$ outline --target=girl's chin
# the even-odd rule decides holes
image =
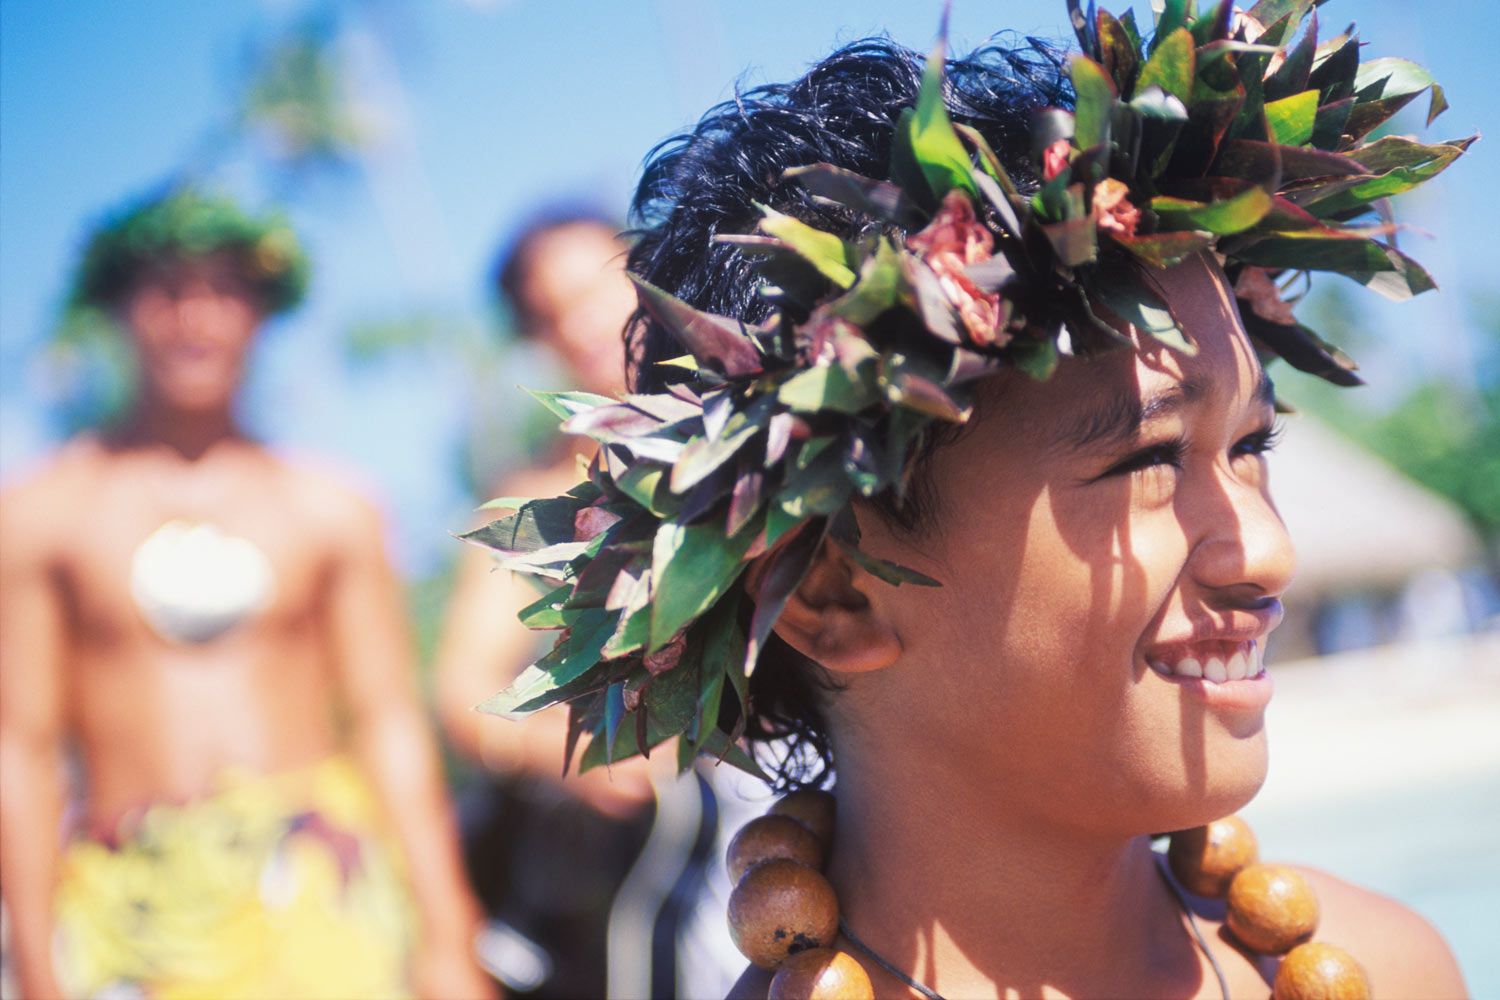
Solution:
[[[1200,826],[1239,811],[1251,802],[1265,782],[1267,771],[1267,757],[1264,737],[1236,741],[1212,754],[1181,759],[1181,769],[1157,786],[1152,797],[1154,808],[1150,823],[1154,831],[1167,831]]]

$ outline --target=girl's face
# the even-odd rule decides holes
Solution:
[[[1280,598],[1292,579],[1294,554],[1269,492],[1266,451],[1274,430],[1270,386],[1242,327],[1221,271],[1206,258],[1195,258],[1157,276],[1198,353],[1192,357],[1142,338],[1139,351],[1116,351],[1092,361],[1066,359],[1047,383],[1011,372],[984,386],[971,426],[957,441],[939,450],[928,467],[937,500],[931,527],[919,538],[904,537],[862,515],[868,549],[943,580],[943,588],[866,586],[866,593],[900,638],[902,654],[892,668],[851,676],[848,691],[829,699],[837,751],[842,733],[908,740],[906,750],[981,782],[1010,813],[1085,831],[1134,834],[1196,825],[1233,811],[1251,798],[1265,777],[1263,713],[1271,684],[1260,672],[1266,637],[1282,617]],[[1194,671],[1241,678],[1220,683],[1190,678]]]

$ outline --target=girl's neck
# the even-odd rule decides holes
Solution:
[[[1064,830],[997,807],[997,791],[960,768],[915,773],[895,754],[855,761],[842,756],[838,788],[838,826],[829,870],[849,926],[863,942],[917,980],[947,996],[1014,995],[1192,995],[1202,979],[1198,953],[1183,926],[1180,908],[1158,876],[1147,837],[1112,838]]]

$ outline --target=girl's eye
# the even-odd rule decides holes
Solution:
[[[1231,454],[1236,457],[1246,455],[1258,455],[1266,453],[1274,449],[1281,438],[1282,428],[1278,425],[1268,425],[1239,440],[1233,448]]]
[[[1180,440],[1173,440],[1148,447],[1132,454],[1109,469],[1104,475],[1109,476],[1129,474],[1144,471],[1155,467],[1168,466],[1180,468],[1182,464],[1185,450],[1185,443]]]

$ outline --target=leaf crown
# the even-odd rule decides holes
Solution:
[[[950,120],[943,101],[944,29],[927,62],[916,103],[898,118],[887,180],[818,162],[786,171],[813,197],[871,222],[851,241],[762,205],[758,233],[717,237],[756,259],[776,311],[758,325],[700,311],[637,278],[641,307],[680,343],[685,378],[658,393],[609,398],[574,392],[534,394],[573,432],[599,442],[586,481],[559,498],[491,501],[514,512],[463,537],[498,553],[502,567],[546,580],[548,591],[519,616],[528,627],[559,632],[552,649],[480,709],[513,716],[564,703],[570,708],[568,760],[587,735],[581,768],[611,763],[677,738],[680,767],[704,753],[761,774],[740,743],[748,707],[748,678],[777,618],[823,544],[836,545],[867,571],[890,584],[938,585],[936,580],[860,551],[853,501],[907,490],[913,446],[933,424],[967,419],[975,379],[1009,365],[1044,380],[1066,353],[1090,354],[1132,343],[1099,315],[1104,311],[1183,352],[1195,351],[1149,274],[1201,251],[1215,252],[1232,282],[1247,331],[1259,351],[1340,385],[1359,384],[1353,361],[1294,318],[1295,290],[1311,271],[1338,271],[1395,300],[1434,288],[1428,272],[1395,246],[1387,200],[1443,171],[1475,138],[1429,145],[1399,136],[1368,136],[1423,93],[1429,124],[1447,105],[1429,73],[1404,59],[1361,60],[1354,27],[1320,43],[1316,0],[1262,0],[1243,13],[1224,0],[1200,12],[1192,0],[1165,0],[1148,41],[1133,20],[1067,0],[1080,51],[1069,65],[1075,107],[1039,112],[1031,129],[1039,188],[1023,194],[979,131]],[[740,582],[750,564],[759,563],[754,601]]]
[[[232,253],[268,315],[288,311],[299,304],[305,292],[311,266],[291,225],[280,215],[251,216],[230,198],[184,185],[132,205],[100,226],[89,240],[78,269],[69,303],[74,306],[107,309],[117,304],[145,269],[170,259],[192,259],[223,251]]]

